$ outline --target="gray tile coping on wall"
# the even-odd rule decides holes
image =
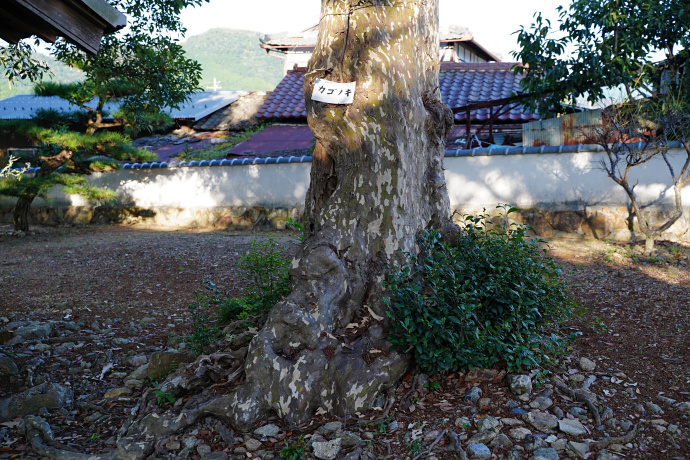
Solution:
[[[584,152],[604,152],[603,146],[590,144],[579,144],[577,145],[567,145],[532,147],[498,146],[493,146],[486,148],[462,149],[445,149],[445,157],[451,157],[514,155],[537,154],[573,153]],[[232,159],[221,159],[197,161],[139,163],[125,163],[122,169],[146,169],[218,166],[234,166],[276,164],[301,163],[312,162],[312,155],[297,156]],[[669,148],[679,148],[683,145],[676,140],[668,144]],[[27,173],[34,173],[40,168],[29,168]],[[643,146],[644,142],[632,144],[639,148]]]

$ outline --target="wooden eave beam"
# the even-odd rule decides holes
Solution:
[[[15,42],[19,39],[32,35],[36,35],[47,41],[53,42],[58,35],[64,37],[89,53],[94,54],[99,50],[101,38],[105,32],[112,32],[126,25],[126,19],[124,15],[102,0],[4,0],[0,10],[5,13],[0,20],[2,27],[1,36]]]

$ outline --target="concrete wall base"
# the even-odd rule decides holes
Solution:
[[[53,226],[64,225],[124,224],[183,229],[236,230],[285,230],[288,217],[297,223],[301,221],[302,208],[268,208],[259,206],[219,208],[161,208],[147,209],[136,207],[95,207],[81,206],[59,207],[32,206],[30,219],[31,225]],[[529,225],[534,235],[547,238],[554,237],[582,237],[614,241],[627,241],[644,239],[636,218],[627,208],[599,206],[579,209],[574,206],[570,209],[554,209],[550,206],[522,209],[510,214],[511,221]],[[684,214],[673,226],[658,239],[676,242],[690,242],[690,217]],[[674,213],[672,209],[656,208],[646,210],[654,225],[660,225]],[[13,206],[0,206],[0,222],[7,224],[12,223]],[[454,220],[460,221],[460,214],[481,214],[483,209],[458,209]],[[499,211],[486,209],[486,213],[496,217],[495,223],[505,223],[500,220]]]
[[[82,206],[56,207],[32,206],[30,216],[30,224],[47,226],[103,224],[125,224],[187,229],[244,230],[284,230],[289,218],[298,223],[301,219],[301,210],[294,208],[279,208],[269,209],[259,206],[223,208],[169,208],[147,209],[136,207],[108,207],[102,206],[94,207]],[[13,206],[1,206],[0,211],[0,223],[12,223]]]

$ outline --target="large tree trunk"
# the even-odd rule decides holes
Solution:
[[[246,381],[234,393],[195,403],[191,399],[179,415],[141,415],[138,421],[119,442],[120,449],[137,450],[137,439],[164,439],[167,433],[180,430],[206,415],[219,416],[239,429],[247,429],[263,418],[274,414],[291,424],[300,424],[320,409],[341,417],[373,407],[378,396],[394,387],[406,370],[409,358],[392,350],[386,336],[383,282],[387,266],[400,256],[399,250],[414,252],[417,237],[424,228],[450,229],[450,211],[443,173],[444,140],[452,125],[452,112],[441,103],[438,82],[438,0],[359,1],[323,0],[318,42],[306,76],[304,89],[309,123],[317,139],[306,207],[306,238],[291,266],[291,294],[275,306],[262,330],[252,339],[244,366]],[[330,105],[310,100],[316,77],[338,82],[357,82],[353,105]]]
[[[396,257],[398,250],[414,252],[416,238],[425,227],[446,225],[450,212],[442,167],[444,140],[452,124],[452,112],[441,103],[438,87],[438,1],[353,1],[323,0],[318,42],[306,76],[304,88],[309,124],[317,139],[306,211],[307,237],[291,268],[292,293],[275,307],[265,327],[251,344],[246,367],[247,380],[230,406],[235,426],[247,426],[271,412],[292,423],[299,424],[321,409],[342,417],[371,407],[379,395],[397,382],[406,369],[407,358],[391,350],[385,332],[382,282],[386,268]],[[358,82],[353,105],[332,105],[310,100],[316,77],[338,82]],[[358,323],[359,327],[346,329],[348,323]]]
[[[29,213],[31,205],[36,195],[29,195],[27,196],[22,196],[18,198],[13,211],[13,222],[15,231],[28,232],[29,230]]]
[[[31,205],[33,201],[39,194],[41,190],[41,185],[31,186],[32,178],[28,178],[29,185],[24,194],[19,197],[13,211],[13,223],[15,231],[29,232],[29,214]],[[61,166],[67,163],[73,157],[73,152],[63,149],[60,153],[51,157],[40,156],[41,163],[41,167],[36,173],[36,177],[32,179],[38,179],[49,176]]]

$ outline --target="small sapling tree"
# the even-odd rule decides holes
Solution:
[[[645,236],[645,253],[651,253],[654,249],[655,240],[675,224],[683,214],[682,189],[690,180],[690,108],[680,100],[666,99],[662,101],[635,101],[605,111],[605,122],[602,128],[595,130],[595,135],[589,136],[591,141],[601,146],[606,154],[600,165],[612,180],[622,187],[629,199],[640,230]],[[632,183],[631,174],[633,170],[646,165],[653,160],[662,160],[669,171],[674,197],[674,211],[666,220],[657,225],[654,225],[635,191],[638,181]],[[679,167],[671,156],[672,141],[679,141],[686,156]]]

